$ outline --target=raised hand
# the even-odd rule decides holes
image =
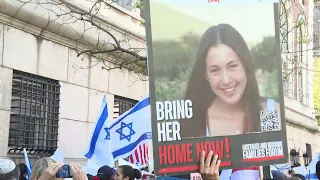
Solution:
[[[64,164],[62,163],[53,163],[48,167],[47,167],[40,177],[39,180],[54,180],[56,176],[56,175],[59,170]]]
[[[205,153],[204,150],[201,154],[200,161],[200,173],[202,177],[203,180],[220,180],[219,175],[219,167],[221,162],[222,161],[218,160],[218,155],[215,155],[213,160],[211,164],[211,162],[213,153],[213,151],[210,151],[206,159],[205,158]]]
[[[71,168],[73,179],[74,180],[88,180],[88,178],[84,171],[82,169],[81,165],[78,163],[70,162],[72,163],[69,163],[70,168]]]

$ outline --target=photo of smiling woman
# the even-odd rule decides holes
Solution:
[[[220,169],[223,174],[235,176],[241,174],[246,180],[259,179],[261,166],[284,163],[288,161],[286,129],[284,111],[284,91],[289,86],[293,88],[293,79],[282,77],[281,67],[280,40],[278,10],[279,5],[272,0],[250,0],[246,1],[232,0],[222,0],[218,2],[193,0],[148,0],[146,4],[146,30],[148,49],[148,74],[152,121],[152,142],[155,171],[157,175],[183,175],[198,172],[200,151],[216,153],[221,161]],[[284,90],[282,83],[288,79],[284,86]]]
[[[193,112],[193,118],[181,120],[181,134],[182,138],[195,137],[204,137],[221,136],[243,134],[254,132],[261,132],[260,110],[271,109],[276,109],[280,114],[279,105],[271,98],[259,96],[259,89],[256,77],[253,59],[247,44],[244,39],[238,31],[230,25],[226,24],[220,24],[215,26],[210,27],[202,36],[199,43],[195,60],[186,89],[185,98],[192,100]]]

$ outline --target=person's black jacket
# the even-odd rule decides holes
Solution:
[[[286,175],[281,172],[277,170],[271,170],[272,175],[274,180],[285,180],[286,179]]]
[[[88,180],[93,180],[94,179],[92,175],[88,174],[87,173]]]
[[[302,180],[306,180],[305,176],[304,176],[300,174],[294,174],[293,177],[297,177],[301,179]]]
[[[25,176],[21,175],[20,178],[20,180],[27,180],[27,178]]]

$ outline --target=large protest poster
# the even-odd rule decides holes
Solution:
[[[150,82],[150,87],[155,175],[171,175],[186,174],[199,171],[199,160],[202,150],[208,153],[211,149],[221,160],[221,169],[228,169],[284,163],[288,161],[288,156],[282,87],[278,11],[278,3],[272,0],[150,0],[145,0],[145,15],[148,49],[148,59]]]

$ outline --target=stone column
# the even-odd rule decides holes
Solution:
[[[12,79],[13,73],[12,69],[7,68],[0,66],[0,156],[7,156],[8,146],[9,129],[10,123],[10,113],[11,107],[12,87]]]

